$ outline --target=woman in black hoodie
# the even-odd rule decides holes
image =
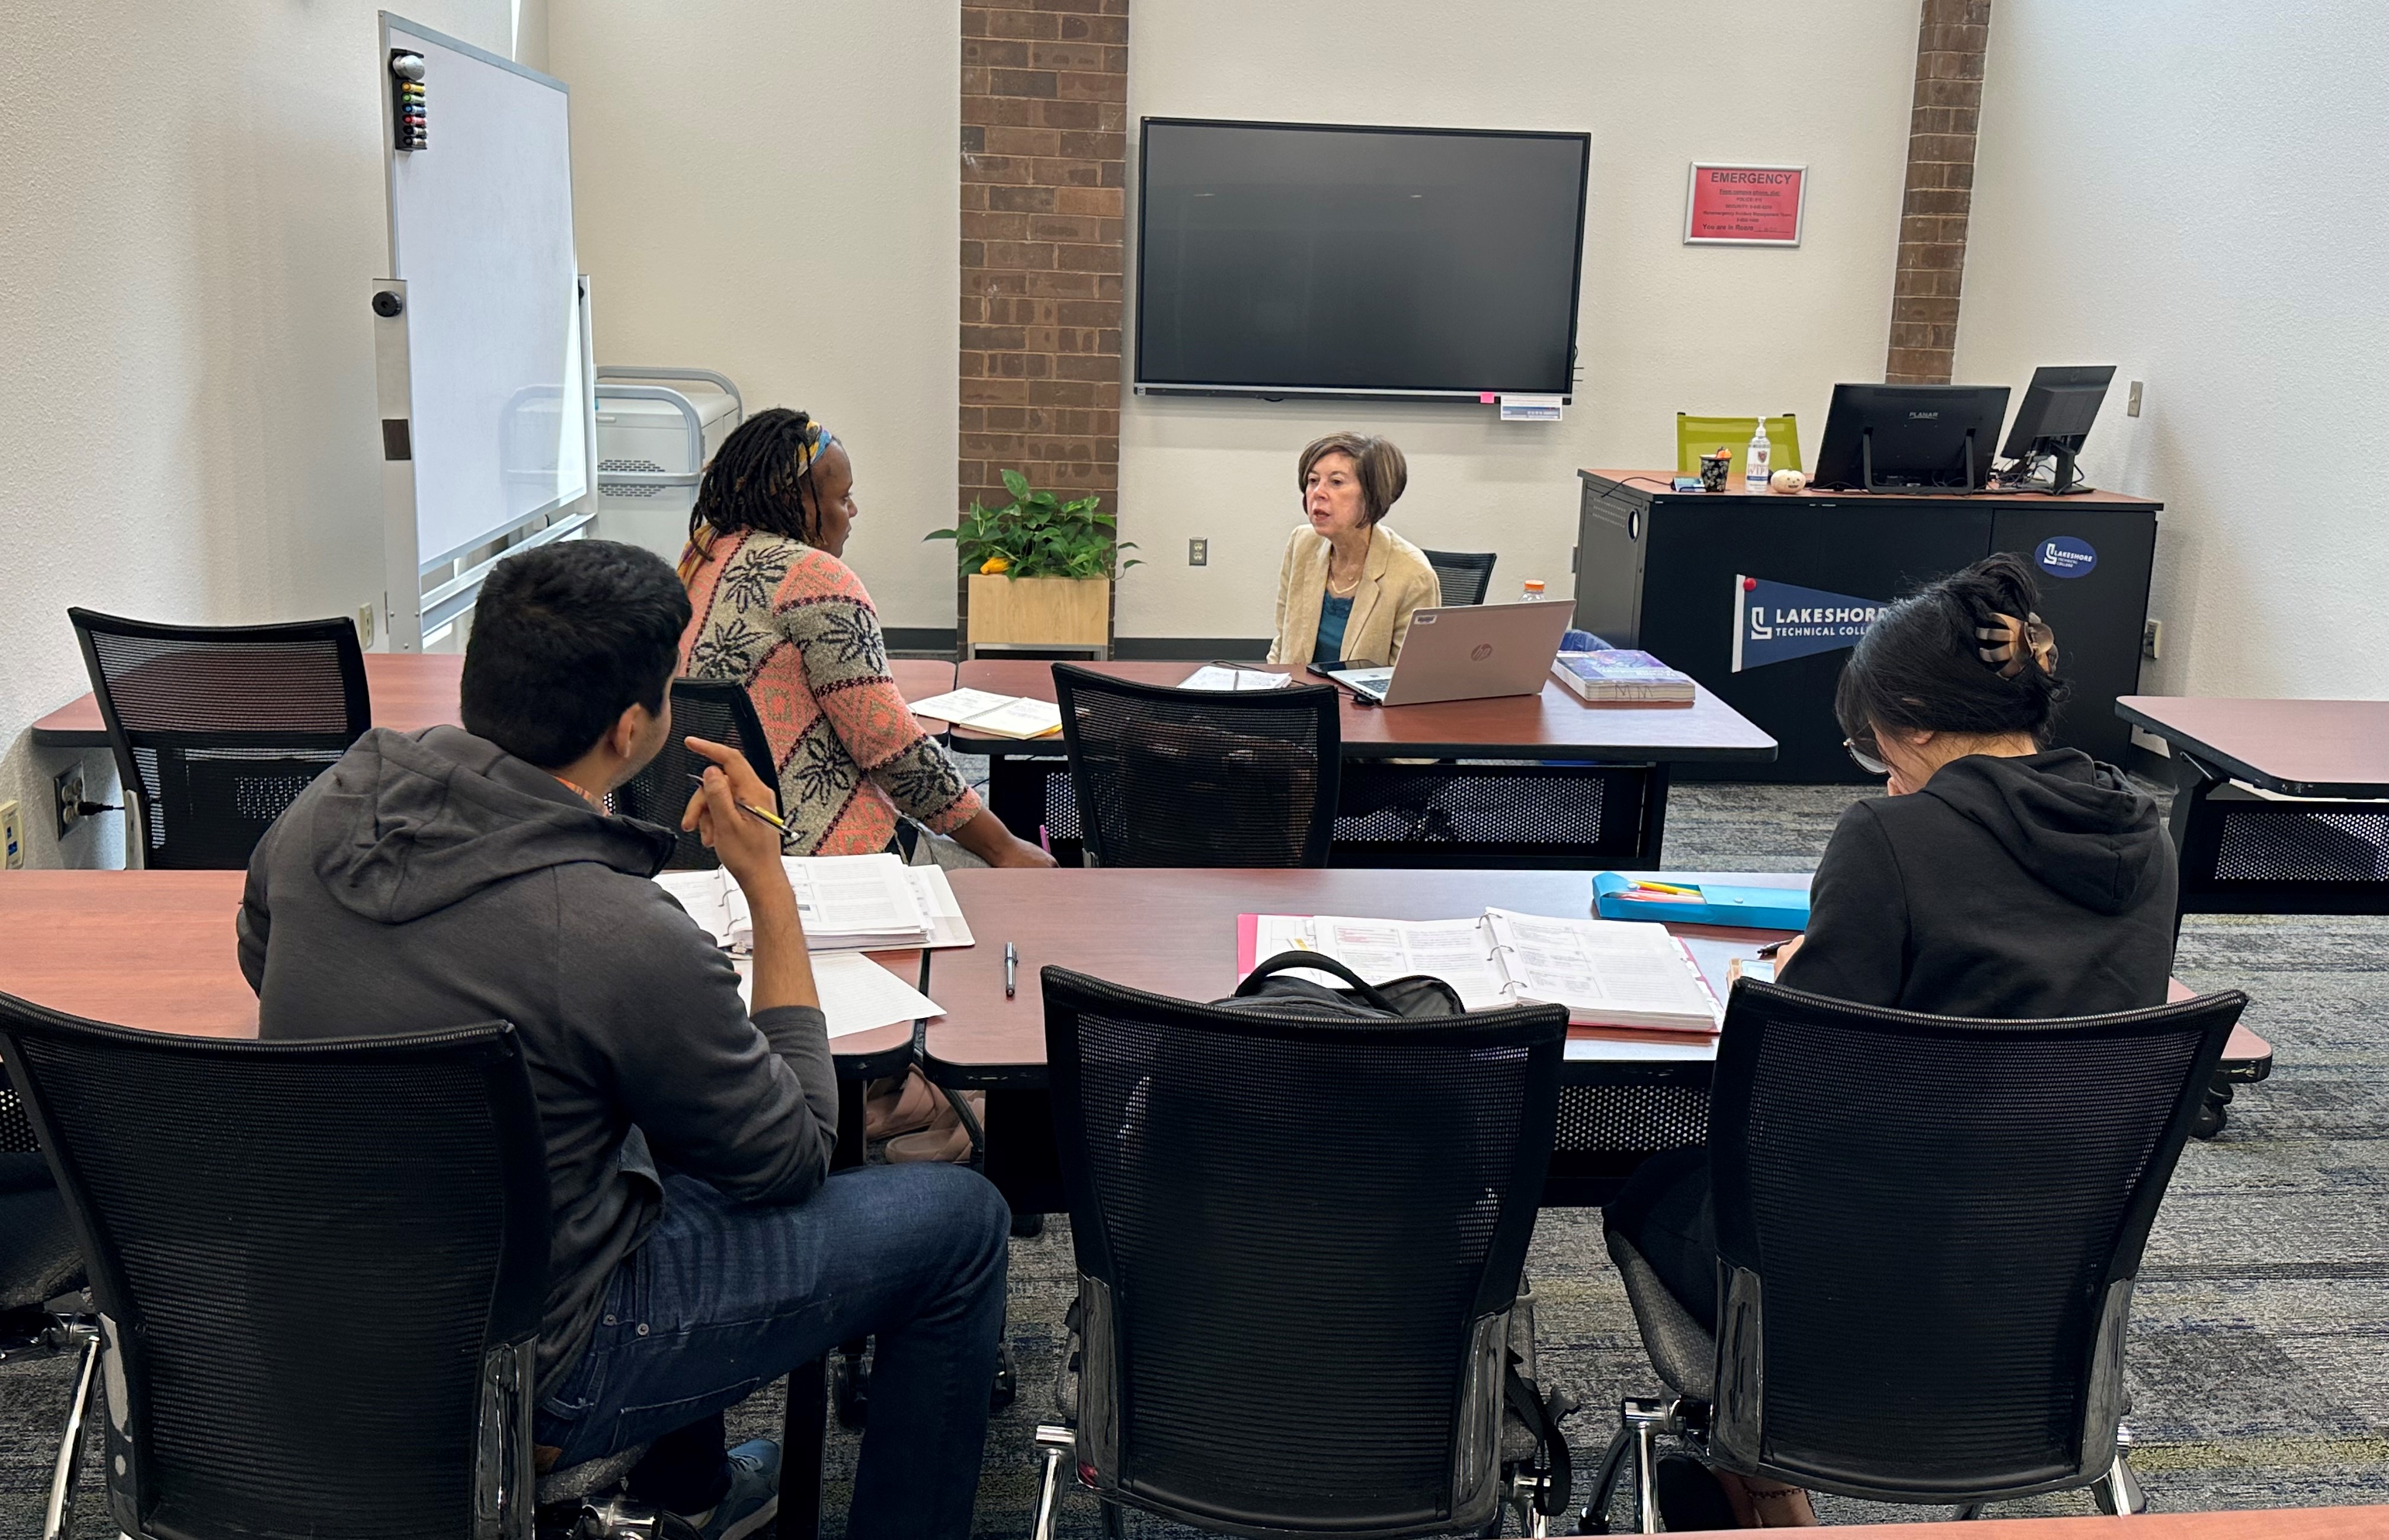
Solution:
[[[1964,1017],[2013,1019],[2089,1015],[2164,1004],[2173,951],[2176,858],[2154,805],[2120,770],[2045,742],[2064,694],[2053,634],[2036,613],[2036,585],[2023,558],[2000,553],[1939,581],[1886,610],[1861,639],[1840,677],[1835,708],[1851,756],[1872,774],[1888,776],[1887,796],[1856,801],[1843,815],[1814,877],[1809,930],[1779,956],[1778,977],[1786,986],[1869,1005]],[[1671,1151],[1643,1164],[1604,1213],[1693,1315],[1716,1319],[1716,1257],[1706,1150]],[[1805,1492],[1724,1478],[1724,1493],[1694,1462],[1663,1461],[1662,1494],[1714,1521],[1722,1496],[1744,1524],[1814,1522]]]

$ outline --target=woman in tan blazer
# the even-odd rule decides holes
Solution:
[[[1380,522],[1406,488],[1406,463],[1399,448],[1381,437],[1346,432],[1322,437],[1303,450],[1297,473],[1308,522],[1293,531],[1284,557],[1276,601],[1276,635],[1267,660],[1273,663],[1301,664],[1342,660],[1386,664],[1395,661],[1417,609],[1440,603],[1438,581],[1421,550]]]

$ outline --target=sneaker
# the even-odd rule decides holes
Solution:
[[[777,1514],[782,1451],[778,1442],[761,1438],[734,1447],[726,1454],[732,1479],[728,1494],[709,1512],[681,1517],[698,1540],[742,1540],[775,1519]]]

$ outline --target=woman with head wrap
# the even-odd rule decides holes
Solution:
[[[794,855],[867,853],[888,849],[901,815],[953,839],[993,866],[1053,866],[1052,856],[1013,836],[975,793],[941,748],[924,734],[895,687],[876,611],[862,583],[840,558],[855,518],[854,470],[845,445],[804,413],[773,407],[746,421],[725,440],[703,477],[679,571],[692,599],[693,618],[683,640],[683,672],[694,677],[738,680],[752,697],[777,767],[786,850]]]

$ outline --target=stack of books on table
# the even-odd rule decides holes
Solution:
[[[1668,667],[1651,654],[1638,650],[1615,649],[1580,652],[1560,652],[1553,661],[1552,675],[1590,702],[1688,703],[1696,699],[1694,682],[1690,676]]]
[[[938,720],[990,736],[1024,740],[1060,733],[1062,723],[1057,704],[1030,698],[1005,696],[971,688],[963,688],[909,703],[914,716]]]
[[[1684,945],[1657,924],[1539,917],[1490,907],[1478,917],[1448,920],[1411,921],[1322,916],[1246,915],[1239,921],[1239,978],[1260,961],[1285,952],[1315,951],[1341,962],[1373,983],[1414,974],[1432,975],[1451,985],[1469,1010],[1527,1003],[1556,1003],[1568,1008],[1570,1026],[1714,1034],[1724,1011]],[[1322,973],[1321,982],[1340,982]]]
[[[974,942],[943,870],[935,866],[906,866],[891,853],[838,857],[784,857],[811,951],[895,950],[971,945]],[[743,893],[725,869],[666,872],[655,879],[722,945],[734,952],[752,951],[752,925]]]

